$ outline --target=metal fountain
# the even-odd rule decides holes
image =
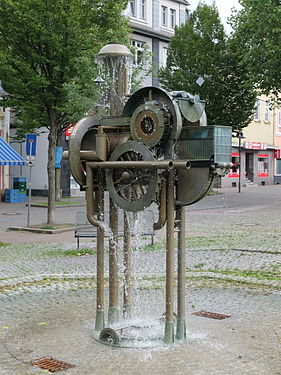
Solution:
[[[72,174],[82,190],[86,190],[87,216],[90,223],[97,228],[97,287],[95,333],[100,341],[119,346],[123,338],[111,326],[119,320],[119,281],[117,245],[118,241],[118,208],[124,210],[124,256],[123,317],[131,317],[131,254],[130,243],[131,235],[128,223],[128,212],[137,212],[145,209],[155,202],[158,208],[158,220],[154,225],[154,230],[158,230],[166,226],[166,303],[164,337],[164,342],[169,344],[186,338],[185,299],[185,206],[193,204],[203,198],[211,187],[214,176],[226,174],[231,166],[231,146],[232,128],[227,126],[207,126],[204,106],[198,97],[183,91],[167,92],[159,87],[143,87],[132,95],[128,96],[128,64],[132,56],[129,50],[124,45],[113,43],[103,47],[97,56],[98,64],[103,64],[110,78],[109,91],[109,109],[107,115],[96,114],[85,117],[76,124],[69,141],[69,152],[64,157],[69,159]],[[105,191],[108,191],[110,214],[109,223],[113,236],[109,242],[109,305],[106,325],[105,326],[104,245],[104,219]],[[177,259],[177,282],[174,286],[174,242],[176,234],[178,238]],[[174,290],[176,285],[177,291],[177,302],[176,321],[174,321]]]

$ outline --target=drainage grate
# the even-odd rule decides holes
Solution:
[[[194,315],[204,317],[220,320],[222,320],[230,317],[232,316],[221,314],[211,312],[203,311],[204,310],[197,312],[191,314]]]
[[[53,372],[64,370],[66,369],[75,367],[75,365],[70,364],[66,362],[55,359],[51,357],[43,357],[32,361],[32,365],[48,371]]]

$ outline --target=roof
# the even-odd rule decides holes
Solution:
[[[25,160],[1,137],[0,138],[0,165],[25,165]]]
[[[187,1],[185,0],[173,0],[176,2],[183,4],[187,6],[191,4]]]

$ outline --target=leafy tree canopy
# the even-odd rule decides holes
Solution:
[[[244,6],[242,10],[233,15],[231,22],[234,31],[233,40],[236,44],[236,48],[240,51],[239,55],[242,59],[242,63],[249,69],[249,77],[265,95],[271,94],[278,95],[281,91],[280,59],[281,43],[281,2],[278,0],[240,0],[241,5]]]
[[[95,55],[103,44],[112,41],[127,41],[128,29],[126,19],[121,16],[121,12],[127,5],[127,0],[0,0],[0,76],[7,91],[12,95],[9,99],[11,107],[15,108],[23,130],[46,126],[50,129],[54,127],[58,130],[70,121],[77,120],[93,104],[96,94],[96,88],[93,80],[97,75],[97,69],[95,63]]]
[[[128,21],[120,14],[127,4],[127,0],[0,0],[0,76],[6,89],[12,96],[8,97],[8,103],[16,112],[20,130],[22,135],[45,125],[49,130],[48,139],[49,143],[48,152],[48,224],[55,224],[55,148],[60,134],[67,124],[80,118],[91,106],[95,101],[97,90],[93,81],[96,77],[98,72],[95,64],[95,56],[103,44],[114,41],[126,42],[128,35]]]
[[[256,95],[251,84],[247,83],[247,75],[245,69],[240,61],[233,44],[228,40],[215,5],[210,6],[200,3],[195,11],[191,14],[189,22],[175,29],[175,34],[170,43],[166,67],[160,71],[161,83],[169,90],[185,90],[200,96],[206,103],[206,111],[209,124],[226,125],[231,126],[235,129],[240,129],[248,124],[252,115]],[[196,81],[199,77],[203,77],[205,81],[201,87],[197,85]]]

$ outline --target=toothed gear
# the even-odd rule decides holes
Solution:
[[[127,211],[135,212],[143,210],[150,205],[155,199],[158,186],[158,170],[134,168],[122,168],[120,169],[111,169],[106,171],[106,184],[110,196],[117,205],[119,207]],[[114,150],[110,157],[110,161],[155,161],[153,154],[147,146],[135,141],[127,141]]]
[[[154,103],[146,103],[146,104],[139,106],[134,112],[131,119],[130,126],[131,133],[134,140],[142,142],[147,146],[152,147],[161,143],[165,142],[168,137],[170,128],[170,114],[163,107],[158,105]]]

